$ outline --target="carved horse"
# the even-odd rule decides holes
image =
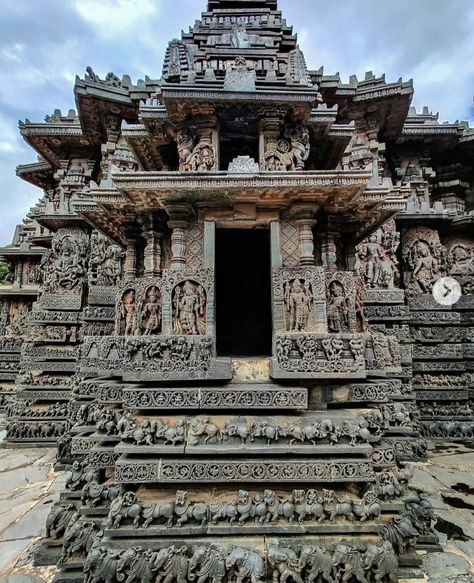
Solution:
[[[140,503],[138,502],[134,493],[129,492],[122,496],[119,496],[112,501],[109,512],[107,523],[108,528],[118,529],[122,521],[127,518],[133,518],[133,528],[138,528],[140,519],[141,519],[142,507]]]

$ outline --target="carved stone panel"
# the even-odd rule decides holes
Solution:
[[[118,289],[115,311],[115,334],[118,336],[150,336],[160,334],[162,326],[162,282],[160,278],[151,277],[149,278],[140,278],[131,282],[125,282],[120,285]]]
[[[326,272],[326,288],[327,306],[328,328],[329,332],[342,334],[345,333],[355,333],[357,329],[356,302],[356,287],[353,272]]]
[[[201,269],[194,271],[165,270],[163,277],[164,294],[163,299],[163,333],[170,334],[193,336],[214,335],[214,271],[210,269]]]
[[[309,268],[277,269],[273,273],[274,328],[276,332],[301,333],[323,333],[327,331],[326,320],[325,287],[324,269],[317,267],[307,267]]]

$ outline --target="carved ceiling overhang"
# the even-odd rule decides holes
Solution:
[[[53,187],[55,183],[54,174],[54,170],[50,163],[45,160],[38,162],[16,166],[16,175],[20,178],[31,184],[40,188],[45,189]]]
[[[437,150],[451,148],[456,145],[463,136],[466,128],[461,124],[454,123],[454,124],[443,123],[443,124],[414,123],[408,120],[403,127],[402,131],[396,141],[397,144],[409,143],[412,142],[429,144],[430,148]]]
[[[394,83],[386,83],[384,77],[371,79],[359,83],[356,78],[349,84],[342,84],[338,76],[322,76],[319,88],[324,101],[330,105],[338,104],[339,108],[338,121],[347,122],[354,120],[361,129],[370,129],[377,128],[381,138],[385,139],[397,137],[402,131],[410,106],[414,92],[412,79],[405,82],[400,80]]]
[[[38,296],[39,290],[39,286],[25,286],[21,287],[9,286],[0,286],[0,297],[6,297],[13,298],[11,297],[20,298],[34,298]]]
[[[371,186],[364,190],[358,198],[350,203],[341,214],[344,218],[341,224],[344,231],[351,236],[352,240],[360,241],[365,238],[379,227],[406,207],[406,203],[410,194],[410,189],[405,186],[394,186],[390,180],[385,180],[382,185],[376,186]]]
[[[122,124],[122,135],[145,171],[160,170],[164,167],[160,147],[168,144],[171,138],[159,127],[159,123],[147,125],[143,124]]]
[[[44,252],[44,248],[34,246],[34,245],[27,243],[27,244],[16,246],[10,246],[0,247],[0,261],[7,260],[10,258],[15,258],[24,257],[28,258],[34,256],[41,256]]]
[[[89,224],[120,245],[125,247],[127,242],[125,235],[124,237],[122,225],[132,223],[138,220],[137,214],[130,203],[119,206],[113,204],[109,205],[106,203],[116,199],[117,191],[113,189],[108,190],[97,188],[92,188],[90,196],[81,200],[74,201],[74,210]],[[104,201],[105,205],[99,202]]]
[[[248,176],[234,175],[224,172],[212,173],[207,175],[186,173],[161,173],[157,172],[139,173],[117,173],[112,176],[119,194],[107,196],[107,200],[97,191],[93,192],[94,199],[98,204],[110,206],[126,206],[132,204],[137,213],[160,208],[169,203],[185,201],[196,203],[223,204],[245,202],[256,203],[261,206],[285,208],[293,202],[300,201],[314,202],[322,206],[327,205],[330,212],[338,212],[366,188],[372,175],[364,171],[345,172],[341,171],[319,171],[287,174],[273,173],[248,174]]]
[[[299,121],[306,121],[317,103],[319,94],[317,90],[306,88],[298,91],[294,90],[276,90],[234,91],[201,87],[166,86],[162,87],[163,101],[169,115],[177,115],[185,117],[187,115],[198,115],[204,113],[211,113],[218,104],[248,104],[263,110],[270,108],[287,112],[291,110]]]
[[[32,147],[37,152],[54,167],[58,167],[61,160],[73,157],[89,157],[90,149],[90,142],[83,133],[79,120],[76,118],[74,122],[44,123],[32,123],[27,120],[19,123],[20,132],[23,137]]]
[[[118,137],[122,120],[132,123],[138,121],[137,115],[139,99],[148,97],[148,92],[132,100],[129,89],[125,87],[116,87],[84,81],[77,77],[74,89],[76,102],[84,134],[89,139],[90,143],[100,150],[100,145],[108,141],[110,131],[116,131]]]

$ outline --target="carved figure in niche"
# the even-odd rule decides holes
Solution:
[[[152,286],[147,290],[144,303],[141,312],[140,317],[143,333],[143,335],[149,335],[156,334],[160,331],[161,323],[161,305],[159,291],[156,286]]]
[[[119,283],[122,273],[122,266],[124,255],[123,251],[119,246],[113,245],[108,247],[105,253],[105,257],[102,264],[102,268],[99,272],[97,281],[98,285],[113,286],[117,285]]]
[[[310,152],[310,138],[309,133],[306,127],[302,125],[299,125],[291,131],[291,145],[292,149],[291,152],[294,159],[294,165],[296,170],[304,170],[306,161],[308,160]]]
[[[289,331],[302,332],[307,331],[309,318],[313,307],[313,295],[311,285],[303,280],[296,279],[285,284],[284,299],[285,307],[289,324]]]
[[[174,290],[173,297],[173,328],[175,334],[192,335],[205,335],[206,331],[206,294],[203,287],[198,283],[187,280],[185,282],[177,285]]]
[[[397,233],[394,221],[389,221],[380,229],[359,245],[356,248],[356,262],[355,269],[358,274],[363,277],[366,285],[373,288],[394,288],[399,277],[398,262],[396,255],[400,240],[400,235]]]
[[[179,171],[189,171],[189,162],[193,151],[194,141],[193,137],[190,131],[186,128],[181,128],[177,133],[176,137],[179,159]]]
[[[135,331],[134,329],[135,325],[135,310],[136,306],[135,299],[135,290],[131,289],[132,290],[128,290],[123,294],[122,299],[120,306],[120,313],[122,320],[124,323],[124,335],[127,336],[133,335]]]
[[[310,139],[308,130],[302,124],[288,131],[289,137],[278,137],[271,135],[265,137],[264,165],[264,169],[268,171],[280,172],[281,171],[296,171],[304,170],[305,164],[309,156],[310,150]]]
[[[235,24],[232,28],[231,39],[231,46],[234,48],[249,48],[250,44],[249,40],[249,36],[245,28]]]
[[[192,171],[197,172],[208,172],[213,169],[216,161],[216,157],[214,147],[212,144],[212,137],[210,134],[201,136],[197,144],[193,135],[188,128],[182,128],[177,133],[176,137],[179,159],[179,171],[186,172]]]
[[[43,275],[43,291],[51,293],[59,293],[76,292],[82,284],[87,270],[87,253],[88,249],[87,236],[83,233],[79,233],[75,235],[68,233],[61,233],[61,231],[54,236],[52,244],[52,249],[45,254],[40,267],[44,270]]]
[[[454,245],[451,249],[448,256],[449,275],[455,275],[468,276],[474,274],[474,265],[473,250],[469,250],[464,244],[459,243]]]
[[[406,169],[404,178],[403,182],[408,183],[414,181],[418,181],[420,180],[421,172],[413,161],[411,161],[408,165]]]
[[[350,331],[349,307],[345,294],[344,286],[339,281],[332,281],[329,285],[329,298],[327,310],[328,310],[328,327],[330,332],[341,333]]]
[[[212,145],[211,136],[202,138],[194,149],[190,161],[190,170],[198,172],[208,172],[213,169],[215,162],[215,153]]]
[[[430,293],[435,282],[439,275],[439,266],[436,258],[432,256],[431,251],[427,243],[419,241],[414,251],[414,256],[415,262],[412,277],[422,293]]]

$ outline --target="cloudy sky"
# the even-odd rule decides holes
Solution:
[[[16,178],[15,169],[17,164],[35,161],[35,154],[18,135],[17,123],[20,118],[41,121],[57,107],[65,111],[74,106],[72,87],[76,73],[82,76],[88,64],[103,77],[109,70],[119,75],[130,74],[134,82],[146,75],[156,79],[161,75],[162,60],[167,42],[193,23],[205,6],[207,0],[1,0],[0,32],[0,246],[9,243],[15,226],[40,195],[40,191]],[[386,81],[414,78],[416,91],[414,103],[418,108],[426,104],[445,121],[464,119],[474,122],[474,0],[303,0],[279,0],[280,9],[298,34],[309,68],[324,66],[326,75],[340,72],[343,81],[353,74],[363,77],[365,71],[371,70],[378,75],[386,72]]]

